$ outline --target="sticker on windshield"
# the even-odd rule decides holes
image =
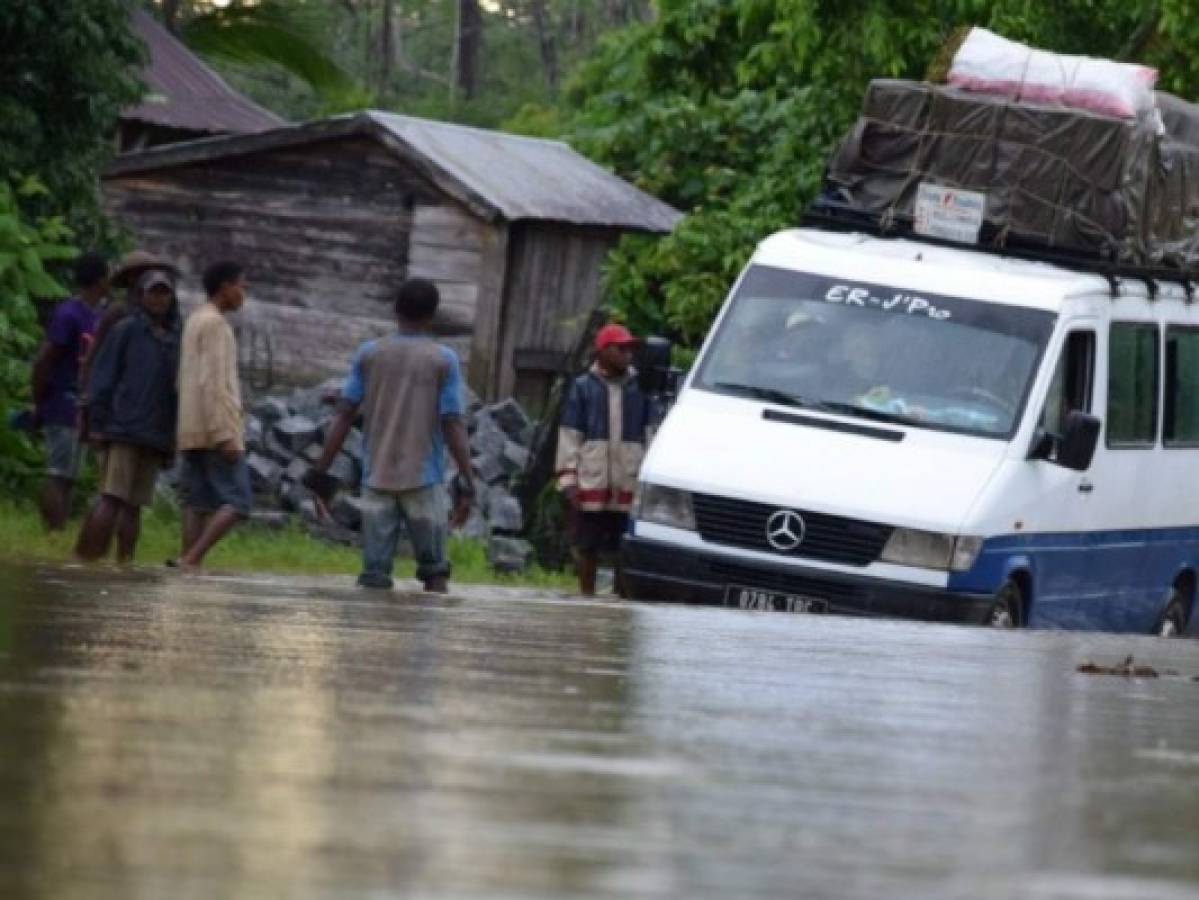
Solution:
[[[823,298],[826,302],[851,306],[878,308],[883,311],[916,316],[923,316],[940,321],[949,320],[953,314],[950,310],[938,307],[928,299],[920,296],[903,292],[882,292],[875,294],[869,286],[844,284],[834,284],[828,288]]]

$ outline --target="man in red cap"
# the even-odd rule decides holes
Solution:
[[[575,514],[574,540],[582,595],[594,596],[597,563],[600,552],[618,553],[621,538],[627,527],[640,465],[645,451],[647,427],[650,419],[650,403],[638,386],[632,366],[633,350],[638,341],[620,324],[609,324],[600,329],[595,340],[596,358],[591,368],[573,382],[561,419],[556,460],[558,484]],[[615,585],[617,593],[623,593],[618,566]]]

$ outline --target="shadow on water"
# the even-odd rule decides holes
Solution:
[[[1190,897],[1199,886],[1199,720],[1193,714],[1199,691],[1199,644],[1056,633],[1001,634],[975,629],[469,593],[462,598],[361,593],[336,581],[182,577],[63,569],[12,569],[0,574],[0,789],[0,895],[7,897],[374,896],[398,893],[463,897],[646,896]],[[1112,662],[1130,652],[1181,677],[1146,681],[1080,676],[1073,669],[1086,658]]]

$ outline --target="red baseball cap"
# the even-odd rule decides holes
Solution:
[[[630,345],[640,343],[625,326],[613,323],[606,325],[599,330],[595,339],[595,347],[597,351],[601,351],[609,345]]]

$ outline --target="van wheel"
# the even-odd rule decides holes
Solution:
[[[1184,600],[1181,592],[1176,585],[1171,590],[1171,594],[1164,613],[1155,631],[1159,637],[1168,638],[1181,637],[1186,626],[1186,613]]]
[[[1008,579],[1001,587],[996,594],[992,605],[983,624],[994,628],[1005,629],[1015,629],[1023,626],[1023,594],[1018,584],[1014,580]]]

